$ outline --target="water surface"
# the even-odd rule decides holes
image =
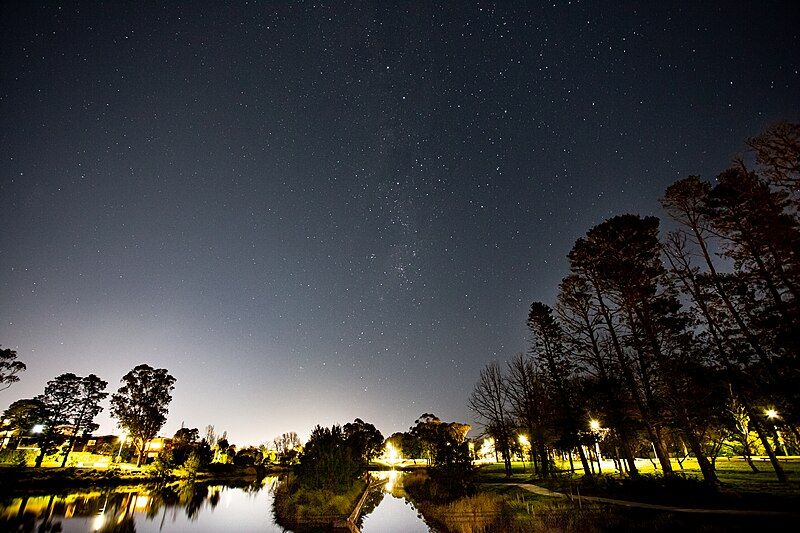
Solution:
[[[284,528],[275,523],[272,509],[274,485],[281,481],[276,477],[269,477],[258,483],[252,484],[238,483],[219,485],[200,483],[176,483],[160,488],[145,485],[97,489],[69,490],[48,494],[17,494],[0,501],[0,531],[31,531],[76,533],[95,532],[136,532],[141,533],[171,531],[203,532],[236,531],[285,532]],[[361,522],[363,533],[394,532],[422,533],[430,531],[411,503],[399,496],[392,494],[398,477],[398,473],[379,473],[388,481],[371,498]]]

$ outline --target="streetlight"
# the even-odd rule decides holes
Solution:
[[[599,447],[599,434],[601,427],[601,425],[599,421],[595,419],[590,419],[590,428],[594,436],[595,451],[598,468],[598,473],[602,473],[601,459],[601,455]]]
[[[35,434],[42,433],[44,429],[44,425],[42,424],[35,424],[32,429],[32,433],[37,433]]]
[[[525,435],[519,435],[518,439],[521,446],[521,455],[523,466],[523,474],[526,470],[525,463],[525,447],[529,447],[530,443],[528,439]]]

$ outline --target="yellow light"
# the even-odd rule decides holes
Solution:
[[[134,505],[135,509],[141,511],[147,508],[150,501],[150,497],[146,495],[138,495],[135,497],[135,501]]]
[[[600,428],[600,422],[594,419],[590,421],[590,426],[591,430],[596,431],[598,431]]]
[[[95,517],[95,518],[93,522],[93,530],[96,531],[102,529],[105,524],[106,518],[105,514],[101,513]]]
[[[394,447],[389,441],[386,444],[384,455],[386,458],[388,463],[393,466],[400,460],[402,459],[401,456],[396,447]]]
[[[519,441],[522,446],[528,446],[530,443],[526,436],[524,435],[519,435]]]
[[[768,409],[764,411],[766,412],[765,413],[768,418],[773,419],[778,417],[778,413],[776,410],[772,409]]]
[[[398,476],[398,472],[395,470],[391,470],[393,471],[388,472],[386,488],[386,491],[391,493],[395,486]]]

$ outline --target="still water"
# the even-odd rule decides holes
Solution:
[[[68,490],[56,494],[16,495],[0,501],[0,531],[51,532],[77,533],[92,532],[136,532],[140,533],[173,531],[208,532],[230,531],[241,532],[283,532],[287,530],[275,523],[272,510],[274,486],[281,481],[276,477],[269,477],[256,484],[238,484],[210,485],[199,483],[179,483],[159,488],[143,486],[121,487],[87,490]],[[360,525],[362,533],[393,532],[423,533],[431,531],[411,504],[395,489],[400,474],[392,472],[379,474],[390,479],[371,496]]]

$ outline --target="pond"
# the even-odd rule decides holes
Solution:
[[[187,531],[196,532],[239,531],[283,532],[287,530],[275,523],[272,511],[273,489],[280,480],[276,477],[268,477],[256,484],[232,483],[220,485],[201,483],[175,483],[164,487],[132,486],[77,490],[66,490],[51,494],[23,494],[13,495],[0,501],[0,531],[28,531],[78,533],[89,532],[139,532]],[[401,474],[394,472],[377,473],[388,481],[370,499],[373,505],[369,505],[361,521],[362,533],[393,532],[427,532],[431,531],[411,503],[397,493],[394,487]]]

